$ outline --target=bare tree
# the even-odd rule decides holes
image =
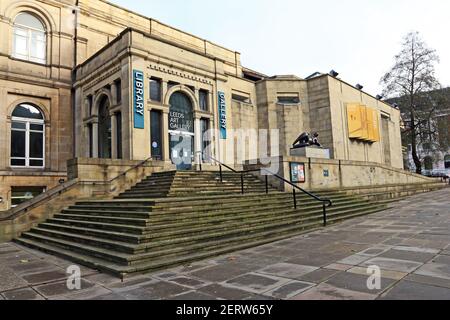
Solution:
[[[437,131],[431,120],[434,119],[436,113],[441,104],[439,95],[435,93],[440,91],[441,86],[435,75],[435,64],[439,62],[439,58],[435,50],[429,48],[421,38],[418,32],[411,32],[404,39],[401,52],[395,56],[395,63],[391,70],[382,77],[381,82],[384,88],[383,94],[388,97],[396,98],[395,101],[399,106],[405,122],[404,137],[412,146],[412,155],[416,168],[417,173],[422,173],[422,161],[418,152],[418,144],[436,139]]]

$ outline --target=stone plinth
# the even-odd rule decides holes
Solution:
[[[302,157],[312,158],[323,159],[330,159],[330,150],[328,149],[316,147],[306,147],[302,148],[299,148],[291,149],[290,154],[291,156]]]

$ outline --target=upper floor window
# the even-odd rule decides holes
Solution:
[[[278,96],[278,103],[281,104],[299,104],[300,102],[300,100],[298,96]]]
[[[200,89],[199,92],[199,98],[200,110],[205,111],[209,110],[208,109],[208,100],[209,92],[206,90]]]
[[[150,99],[151,101],[160,102],[162,101],[162,89],[161,80],[156,78],[151,78],[150,81]]]
[[[15,108],[12,114],[11,131],[11,166],[18,167],[44,167],[45,133],[44,135],[45,127],[44,118],[40,110],[32,104],[22,103]]]
[[[46,37],[45,28],[42,22],[32,14],[26,13],[20,13],[16,18],[14,22],[13,49],[13,56],[20,59],[45,64],[46,62]]]

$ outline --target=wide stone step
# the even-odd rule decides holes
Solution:
[[[298,211],[293,209],[277,210],[273,210],[269,212],[250,215],[239,215],[226,219],[221,219],[213,218],[208,221],[192,226],[188,226],[186,225],[175,229],[171,228],[165,229],[150,225],[144,234],[144,238],[161,240],[166,239],[172,239],[179,236],[188,237],[203,232],[215,231],[219,232],[231,230],[244,226],[254,226],[263,225],[269,223],[282,222],[291,219],[296,219],[300,217],[304,219],[312,218],[313,219],[322,218],[323,208],[317,208],[309,210],[307,213]],[[344,212],[351,210],[359,211],[368,209],[368,206],[354,205],[349,205],[347,206],[342,206],[335,210],[329,210],[328,214],[333,215],[337,213]]]
[[[148,219],[152,216],[150,213],[152,209],[147,209],[147,212],[138,212],[131,210],[116,210],[103,207],[76,206],[74,206],[69,209],[65,209],[60,213],[67,214],[81,214],[107,216],[121,217],[126,218]]]
[[[192,262],[207,258],[258,246],[292,237],[303,233],[308,232],[320,227],[320,224],[314,224],[306,225],[300,227],[296,225],[280,229],[271,230],[257,234],[251,234],[235,238],[235,244],[231,245],[228,243],[223,247],[218,248],[223,241],[218,241],[212,242],[212,246],[206,245],[207,248],[213,247],[217,249],[213,250],[203,251],[192,254],[176,255],[166,259],[158,259],[148,262],[135,264],[132,266],[125,266],[94,257],[69,250],[39,241],[35,241],[24,238],[17,239],[16,242],[22,245],[41,250],[48,253],[65,258],[80,264],[118,276],[122,278],[129,274],[138,273],[145,273]],[[378,212],[376,210],[345,216],[335,220],[331,219],[329,221],[330,225],[335,222],[356,217],[363,215]]]
[[[178,228],[210,224],[214,224],[227,221],[276,215],[278,211],[283,213],[293,211],[306,215],[310,214],[314,214],[318,212],[322,212],[322,206],[312,205],[307,208],[302,208],[295,210],[288,207],[283,207],[284,210],[280,211],[280,206],[275,206],[264,208],[251,208],[244,210],[240,210],[238,215],[235,210],[222,211],[206,212],[202,214],[198,214],[194,213],[190,214],[180,214],[175,217],[169,217],[166,219],[162,216],[158,219],[151,219],[151,223],[149,225],[149,229],[162,230],[170,228]],[[365,208],[369,205],[360,203],[345,203],[331,208],[327,208],[327,212],[336,212],[342,208],[353,207],[358,207]]]
[[[143,227],[125,225],[111,224],[96,222],[79,220],[61,219],[51,218],[46,221],[54,224],[58,224],[88,228],[95,229],[114,232],[134,234],[135,235],[141,235],[145,232],[145,228]]]
[[[24,238],[45,243],[46,244],[57,246],[61,248],[69,250],[86,255],[91,257],[103,259],[109,262],[120,264],[125,266],[129,265],[129,258],[131,255],[125,253],[121,253],[115,250],[110,250],[93,246],[78,243],[71,241],[64,240],[52,237],[44,236],[31,231],[23,234]]]
[[[114,240],[131,244],[137,245],[141,242],[142,236],[126,233],[106,231],[104,230],[94,229],[78,227],[71,225],[55,224],[47,222],[38,225],[43,228],[55,230],[63,232],[79,234],[106,239]]]
[[[54,217],[55,219],[78,220],[93,222],[98,222],[102,223],[118,225],[139,226],[144,227],[148,225],[148,219],[126,218],[111,216],[105,216],[83,215],[77,215],[73,214],[63,213],[61,214],[55,214]]]
[[[229,229],[225,229],[221,231],[215,230],[208,232],[195,233],[194,235],[183,236],[181,235],[166,239],[156,239],[151,235],[145,235],[144,238],[148,237],[149,242],[145,243],[147,251],[166,249],[177,247],[181,244],[187,245],[194,244],[217,239],[233,237],[250,233],[255,233],[274,228],[280,228],[292,224],[305,224],[312,222],[319,224],[323,224],[323,218],[321,213],[317,213],[314,215],[309,215],[305,216],[300,214],[296,214],[289,218],[279,219],[276,222],[272,221],[267,222],[255,226],[251,225],[251,226],[246,225]],[[351,209],[337,213],[330,213],[328,217],[330,221],[337,218],[341,215],[352,214],[356,214],[368,212],[384,210],[386,206],[379,206],[369,209],[361,210],[355,209]]]
[[[53,229],[49,229],[42,225],[32,229],[30,233],[63,240],[70,241],[75,243],[84,244],[118,252],[128,254],[135,254],[137,245],[133,244],[129,244],[124,242],[119,241],[115,241],[108,239],[76,233],[69,232],[65,231],[60,231]]]

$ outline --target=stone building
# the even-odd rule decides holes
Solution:
[[[269,150],[270,154],[289,155],[292,142],[303,132],[319,132],[323,146],[329,148],[333,159],[373,162],[403,169],[400,130],[400,114],[398,110],[336,77],[319,73],[305,79],[294,76],[270,76],[242,67],[239,53],[112,4],[102,0],[37,0],[29,1],[1,0],[0,5],[0,153],[0,210],[5,210],[18,203],[57,185],[66,179],[67,161],[73,158],[93,158],[134,160],[157,159],[176,164],[179,169],[190,169],[197,161],[196,152],[207,150],[210,156],[235,166],[242,160],[254,159],[255,155],[247,152],[242,159],[238,156],[240,143],[235,131],[240,129],[265,130],[278,130],[279,150]],[[352,132],[349,121],[356,113],[360,117],[359,110],[367,110],[359,121],[362,127]],[[251,139],[244,139],[243,146],[255,146]],[[258,147],[256,157],[268,152]],[[181,142],[184,147],[180,153],[176,146]]]

